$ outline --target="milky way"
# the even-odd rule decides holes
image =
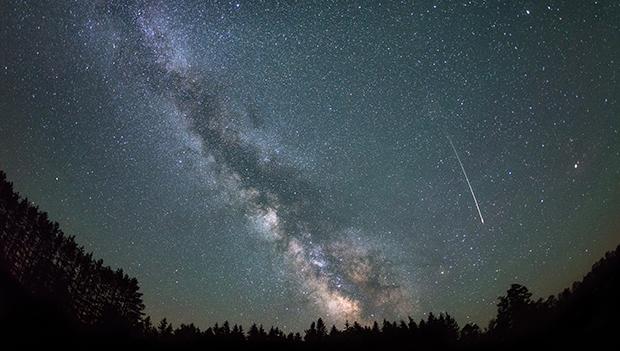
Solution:
[[[237,202],[230,205],[240,207],[255,226],[258,233],[286,258],[291,279],[302,285],[302,292],[313,303],[317,304],[327,318],[341,322],[345,320],[367,320],[378,311],[405,314],[413,310],[405,301],[405,292],[394,282],[381,278],[383,262],[356,246],[355,242],[339,239],[356,228],[343,227],[341,223],[324,219],[324,212],[337,212],[322,197],[320,191],[302,177],[297,170],[281,162],[272,150],[262,150],[249,135],[254,127],[245,110],[234,112],[226,111],[228,102],[199,75],[193,75],[183,54],[174,47],[174,41],[160,18],[147,18],[140,16],[137,21],[143,34],[147,49],[151,49],[156,65],[165,81],[154,83],[160,95],[169,98],[176,109],[175,115],[186,119],[187,133],[199,141],[198,157],[214,160],[212,167],[218,167],[215,176],[225,178],[225,192],[233,195]]]
[[[233,207],[236,211],[245,215],[254,232],[267,244],[264,249],[272,249],[284,257],[283,270],[292,284],[299,285],[300,293],[329,320],[341,324],[347,320],[365,322],[371,321],[373,317],[384,315],[406,316],[414,311],[409,289],[404,289],[386,263],[384,258],[348,237],[352,235],[366,235],[339,216],[328,217],[327,213],[339,213],[338,206],[328,199],[330,191],[305,179],[301,171],[280,157],[271,143],[260,143],[265,137],[255,118],[243,104],[229,97],[218,78],[191,67],[194,60],[185,40],[186,34],[175,28],[163,5],[156,4],[121,10],[132,11],[135,17],[121,23],[120,29],[113,25],[106,30],[132,38],[130,47],[119,47],[118,64],[123,67],[122,75],[128,79],[120,84],[134,86],[147,100],[156,99],[166,104],[172,123],[182,126],[178,144],[192,153],[192,162],[200,166],[187,175],[199,178],[207,185],[211,184],[224,200],[223,206]],[[145,71],[148,79],[141,79]],[[111,18],[111,24],[118,21]]]
[[[499,2],[495,5],[468,3],[284,3],[123,1],[27,3],[9,1],[2,9],[0,40],[7,47],[0,56],[0,165],[19,190],[46,211],[94,255],[138,278],[149,314],[155,319],[166,317],[176,324],[193,322],[203,327],[218,322],[276,324],[288,330],[301,330],[320,315],[330,323],[422,317],[424,313],[450,311],[461,324],[470,320],[484,325],[494,312],[496,298],[513,282],[525,283],[538,297],[554,293],[586,272],[593,261],[618,243],[620,152],[617,66],[620,8],[616,2]]]

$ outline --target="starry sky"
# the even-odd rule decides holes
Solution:
[[[275,324],[289,331],[301,330],[320,315],[330,323],[421,317],[428,312],[448,311],[460,321],[486,324],[495,312],[495,301],[514,281],[527,285],[537,297],[556,293],[587,272],[593,262],[620,242],[620,116],[618,78],[620,6],[617,1],[490,1],[314,2],[20,1],[8,1],[0,4],[0,165],[19,191],[60,222],[65,231],[112,267],[120,267],[139,280],[149,316],[205,326],[218,322]]]

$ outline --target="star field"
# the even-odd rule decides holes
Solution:
[[[121,267],[139,280],[149,316],[205,326],[228,319],[231,323],[277,325],[287,330],[301,330],[320,315],[330,323],[419,317],[428,312],[449,311],[461,323],[472,321],[485,325],[495,311],[496,298],[514,281],[527,285],[538,296],[547,297],[583,275],[598,257],[618,244],[620,197],[620,134],[618,74],[620,6],[615,1],[433,2],[165,2],[161,1],[33,2],[9,1],[0,8],[0,164],[19,191],[43,209],[80,243],[114,267]]]

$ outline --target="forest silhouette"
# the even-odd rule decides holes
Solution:
[[[497,301],[497,314],[485,328],[469,323],[461,327],[449,313],[429,314],[423,320],[380,321],[367,326],[352,320],[341,329],[327,325],[320,317],[303,332],[287,333],[275,326],[267,327],[254,324],[246,329],[240,325],[231,325],[226,321],[203,330],[192,324],[171,325],[165,318],[155,324],[144,313],[144,306],[137,279],[128,276],[121,270],[113,270],[76,243],[74,237],[65,235],[57,223],[50,220],[46,213],[15,192],[5,173],[0,170],[0,348],[9,350],[38,346],[42,348],[59,347],[65,349],[107,349],[120,346],[141,349],[288,349],[292,348],[309,349],[510,349],[587,347],[611,345],[618,340],[614,333],[619,330],[618,314],[620,310],[620,246],[597,262],[583,279],[555,296],[535,299],[525,286],[514,283]]]

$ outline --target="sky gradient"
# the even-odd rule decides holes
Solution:
[[[449,311],[459,321],[486,324],[495,312],[496,299],[514,282],[527,285],[537,297],[556,293],[587,272],[593,262],[620,242],[620,116],[618,78],[620,5],[617,1],[395,2],[165,2],[161,1],[35,2],[7,1],[0,6],[0,164],[20,192],[42,208],[82,245],[113,267],[120,267],[139,280],[149,316],[205,326],[218,322],[275,324],[287,331],[300,331],[320,315],[330,323],[421,317],[427,312]]]

